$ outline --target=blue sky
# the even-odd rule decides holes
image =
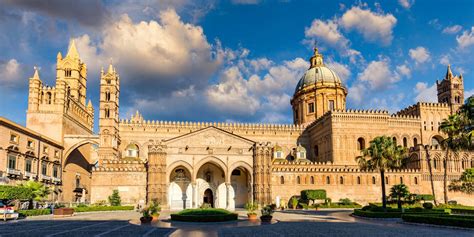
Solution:
[[[348,108],[385,109],[393,112],[419,101],[436,101],[435,81],[445,75],[447,65],[451,64],[455,74],[464,74],[466,96],[474,94],[474,60],[472,56],[474,49],[474,1],[446,1],[396,0],[390,1],[273,1],[243,0],[223,1],[159,0],[139,1],[100,0],[53,1],[47,4],[41,1],[17,0],[0,0],[0,79],[0,115],[24,124],[27,105],[28,79],[33,73],[33,66],[39,65],[41,78],[47,84],[54,85],[55,60],[58,50],[65,54],[70,38],[74,38],[82,58],[88,65],[88,96],[98,111],[98,78],[100,69],[112,61],[121,77],[120,118],[128,118],[138,109],[146,119],[199,121],[223,121],[291,123],[291,107],[289,102],[297,82],[307,68],[315,41],[325,57],[325,63],[339,74],[348,90]]]

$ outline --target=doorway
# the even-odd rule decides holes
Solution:
[[[214,205],[213,194],[212,190],[208,188],[208,189],[205,190],[203,199],[203,203],[208,203],[213,209]]]

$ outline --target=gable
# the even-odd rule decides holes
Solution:
[[[218,128],[212,126],[202,129],[180,136],[167,140],[165,142],[167,146],[179,146],[202,147],[227,147],[231,146],[236,147],[246,147],[253,146],[254,142],[250,140],[243,137],[239,136]]]

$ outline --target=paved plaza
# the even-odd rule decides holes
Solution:
[[[331,236],[426,236],[434,237],[439,236],[467,236],[474,237],[474,231],[437,227],[429,227],[403,224],[396,220],[380,221],[368,220],[350,217],[351,210],[326,210],[322,211],[298,211],[276,212],[274,216],[279,221],[274,224],[260,225],[260,223],[253,223],[243,220],[232,222],[207,224],[203,223],[194,223],[174,222],[168,221],[169,213],[163,212],[159,222],[148,225],[139,225],[140,214],[134,211],[89,213],[80,213],[72,217],[54,219],[50,216],[33,217],[25,220],[0,222],[0,237],[7,236],[65,236],[69,237],[78,236],[84,237],[89,236],[177,236],[209,237],[216,236],[234,237],[251,236],[269,236],[273,237],[284,236],[316,236],[320,237]],[[244,220],[245,212],[239,210],[240,217]]]

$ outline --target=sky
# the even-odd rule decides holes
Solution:
[[[121,82],[120,118],[128,118],[138,110],[148,120],[160,120],[275,123],[293,123],[290,101],[297,83],[309,65],[315,44],[324,56],[326,65],[336,71],[348,90],[347,109],[385,109],[392,113],[419,101],[436,102],[436,82],[445,76],[447,65],[451,64],[454,74],[463,74],[466,98],[474,93],[474,1],[466,0],[437,1],[407,0],[378,1],[246,0],[153,0],[143,1],[121,0],[56,0],[44,1],[22,0],[0,0],[0,109],[0,115],[24,125],[26,118],[29,79],[33,74],[33,66],[39,66],[42,82],[55,86],[55,66],[57,52],[66,53],[70,39],[74,39],[81,58],[88,66],[87,93],[98,114],[99,78],[100,69],[112,62],[119,74]]]

